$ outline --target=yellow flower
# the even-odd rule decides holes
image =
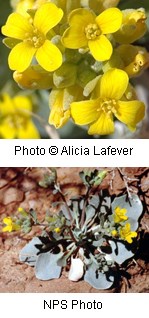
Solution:
[[[54,229],[54,232],[59,233],[61,232],[61,229],[58,227]]]
[[[86,9],[80,8],[72,11],[69,17],[69,22],[70,26],[64,33],[62,38],[62,42],[65,47],[72,49],[76,49],[89,47],[91,53],[96,60],[101,61],[108,60],[112,53],[113,49],[111,44],[106,35],[116,32],[120,28],[122,20],[122,14],[120,10],[116,8],[110,8],[106,10],[96,17],[93,12]]]
[[[50,72],[50,73],[41,68],[39,65],[33,65],[31,66],[23,72],[20,72],[16,71],[13,73],[13,77],[16,82],[21,88],[26,89],[49,89],[53,87],[53,73]]]
[[[102,68],[103,72],[105,72],[110,69],[113,68],[117,68],[122,69],[127,73],[129,77],[132,77],[140,75],[142,71],[149,67],[149,54],[145,48],[144,47],[136,46],[129,44],[122,44],[113,50],[113,53],[110,59],[103,64]]]
[[[63,11],[56,6],[55,4],[51,3],[45,3],[37,10],[34,16],[33,20],[26,17],[18,13],[12,13],[8,18],[6,24],[2,28],[2,33],[11,39],[5,39],[4,43],[9,46],[9,40],[11,42],[14,38],[14,46],[11,51],[9,55],[8,61],[10,69],[15,70],[22,72],[26,70],[30,65],[34,57],[35,57],[40,66],[46,70],[51,72],[57,69],[62,63],[62,55],[59,49],[49,40],[48,36],[48,32],[59,23],[63,15]],[[10,43],[10,48],[12,46]]]
[[[2,100],[0,100],[0,134],[1,138],[14,139],[12,138],[27,139],[34,138],[32,139],[40,138],[39,134],[34,124],[31,119],[30,111],[32,111],[32,105],[30,99],[24,96],[17,96],[13,98],[10,98],[8,94],[4,94],[1,96]]]
[[[9,232],[16,231],[20,230],[20,226],[14,223],[11,217],[7,217],[3,219],[3,223],[6,225],[2,230],[2,232]]]
[[[113,214],[114,221],[115,223],[119,223],[128,219],[129,218],[125,215],[127,212],[127,210],[125,209],[121,209],[120,207],[116,207],[114,211],[114,216]]]
[[[126,223],[124,227],[120,229],[120,238],[127,241],[128,243],[132,243],[134,241],[131,239],[137,237],[137,232],[131,232],[131,227],[130,223]]]
[[[115,40],[119,43],[125,44],[130,43],[132,43],[143,36],[147,30],[147,26],[145,22],[147,18],[144,9],[141,8],[136,10],[134,9],[127,9],[122,11],[123,17],[121,28],[117,31],[114,35]]]
[[[113,237],[117,237],[118,236],[118,232],[116,230],[112,230],[111,233]]]
[[[50,98],[49,102],[51,110],[49,118],[49,124],[54,125],[57,129],[62,127],[66,124],[70,117],[70,103],[75,100],[79,100],[83,95],[82,92],[82,88],[81,88],[77,85],[73,85],[75,86],[64,88],[66,89],[53,89],[50,94]]]
[[[81,125],[90,125],[88,133],[92,135],[93,134],[105,135],[110,134],[114,132],[114,128],[113,115],[119,120],[127,125],[130,130],[133,131],[136,129],[136,124],[143,119],[145,112],[145,104],[137,100],[129,101],[122,101],[121,99],[125,93],[127,89],[129,80],[127,74],[123,70],[115,69],[111,69],[104,74],[100,79],[97,84],[95,90],[95,99],[90,100],[86,101],[75,102],[71,104],[71,114],[76,124]]]
[[[126,73],[127,71],[128,76],[131,77],[138,75],[149,66],[149,54],[146,50],[145,48],[128,44],[122,44],[124,45],[120,45],[116,50],[117,52],[120,56],[124,64],[124,66],[123,68]]]

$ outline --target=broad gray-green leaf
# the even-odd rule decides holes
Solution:
[[[134,253],[130,250],[127,249],[125,244],[124,244],[121,242],[119,242],[115,243],[114,241],[110,240],[109,242],[111,246],[112,250],[112,253],[108,255],[110,255],[110,256],[113,260],[114,261],[119,264],[121,264],[128,259],[134,256]]]
[[[35,266],[35,264],[37,260],[38,257],[37,254],[39,251],[40,250],[35,247],[36,244],[42,244],[39,238],[38,237],[34,237],[29,243],[25,245],[21,251],[20,250],[19,259],[20,261],[25,263],[31,266]]]
[[[99,195],[96,195],[92,196],[93,197],[89,200],[89,204],[92,205],[97,209],[99,205],[100,202]]]
[[[63,215],[64,215],[66,219],[71,220],[68,210],[68,208],[63,204],[61,207],[61,209],[63,213]],[[73,218],[73,213],[69,207],[70,214],[72,215]]]
[[[128,202],[127,197],[127,195],[125,195],[115,198],[112,203],[112,210],[114,211],[116,207],[120,207],[122,209],[126,209],[127,211],[126,215],[127,215],[129,219],[129,223],[131,224],[131,230],[133,231],[137,230],[138,226],[138,220],[141,215],[143,211],[143,206],[141,201],[138,196],[139,195],[134,194],[133,193],[131,197]]]
[[[86,213],[85,224],[87,224],[94,216],[96,211],[95,208],[90,205],[89,204],[86,208]]]
[[[59,278],[61,273],[61,266],[58,265],[57,262],[62,256],[64,254],[61,252],[58,254],[53,254],[49,252],[46,253],[43,253],[39,255],[35,266],[35,274],[38,279],[43,280],[48,280],[56,278]]]
[[[98,271],[98,275],[96,275],[96,270],[94,266],[93,265],[89,267],[84,276],[84,280],[90,284],[92,286],[97,289],[106,289],[110,288],[113,284],[114,280],[114,276],[102,273]]]

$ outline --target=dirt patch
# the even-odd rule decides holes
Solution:
[[[107,189],[111,196],[133,192],[137,193],[142,201],[144,207],[144,211],[139,230],[139,248],[135,258],[126,263],[121,270],[122,278],[121,283],[116,282],[112,289],[108,290],[109,293],[117,292],[142,293],[149,292],[149,252],[148,248],[149,240],[149,168],[110,168],[109,166],[107,175],[102,185],[102,189]],[[68,271],[63,271],[60,279],[56,279],[49,281],[41,281],[37,280],[34,274],[34,268],[28,266],[19,262],[19,251],[33,235],[39,231],[37,228],[33,228],[32,232],[23,237],[18,237],[17,233],[0,233],[0,292],[43,292],[58,293],[62,292],[71,293],[93,293],[108,292],[95,289],[84,281],[74,282],[67,280],[68,275]],[[19,206],[28,209],[32,208],[36,210],[40,219],[45,215],[46,211],[52,208],[52,203],[55,199],[51,190],[42,188],[37,184],[45,172],[45,168],[0,168],[0,221],[5,217],[16,213]],[[69,194],[84,194],[84,188],[78,174],[83,168],[57,168],[58,179],[64,192],[68,192],[69,188]]]

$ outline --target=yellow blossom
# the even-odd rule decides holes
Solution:
[[[137,100],[127,101],[123,101],[122,98],[126,91],[128,86],[129,80],[128,75],[123,70],[115,69],[111,69],[101,76],[96,86],[94,94],[95,98],[87,101],[73,102],[71,105],[71,115],[77,125],[90,125],[88,133],[92,135],[93,134],[105,135],[110,134],[114,132],[114,126],[113,115],[119,120],[127,125],[130,130],[133,131],[136,129],[136,124],[143,119],[145,112],[145,104]]]
[[[14,223],[11,217],[7,217],[3,219],[3,222],[6,226],[2,229],[2,232],[9,232],[16,231],[20,230],[20,226],[16,224],[15,225],[15,221]]]
[[[132,243],[134,241],[131,239],[137,237],[137,232],[131,232],[131,227],[130,223],[126,223],[125,226],[120,229],[120,238],[128,242],[128,243]]]
[[[125,44],[130,43],[132,43],[143,36],[147,30],[147,26],[145,22],[146,22],[147,17],[145,13],[144,9],[141,8],[136,10],[134,9],[127,9],[122,11],[123,17],[121,28],[117,31],[114,35],[115,40],[119,43]]]
[[[30,113],[32,110],[32,106],[31,102],[29,98],[24,96],[17,96],[13,98],[10,98],[8,94],[4,94],[1,96],[0,105],[0,134],[1,138],[14,139],[12,138],[27,139],[33,138],[32,139],[40,138],[38,131],[32,121]]]
[[[23,72],[20,72],[16,71],[13,73],[13,77],[15,81],[21,88],[26,89],[49,89],[53,87],[53,73],[49,72],[48,72],[43,69],[38,65],[33,65],[31,66]]]
[[[122,20],[122,14],[120,10],[116,8],[110,8],[106,10],[96,17],[92,11],[82,8],[74,10],[70,13],[68,21],[70,26],[64,33],[62,38],[62,42],[64,46],[71,49],[75,49],[84,48],[88,47],[95,60],[101,61],[108,60],[112,54],[113,49],[111,44],[106,35],[116,32],[120,28]]]
[[[113,50],[113,53],[110,59],[103,64],[102,68],[104,72],[112,68],[117,68],[122,69],[127,73],[129,77],[134,77],[140,75],[142,71],[149,67],[149,54],[144,47],[136,46],[129,44],[122,44]]]
[[[54,229],[54,232],[59,233],[61,232],[61,229],[58,227]]]
[[[122,210],[120,207],[116,207],[114,211],[114,216],[113,214],[114,221],[115,223],[119,223],[123,221],[125,221],[129,218],[125,215],[127,212],[127,210],[123,208]]]
[[[75,100],[79,100],[83,95],[82,92],[82,88],[76,85],[73,85],[75,86],[64,88],[66,89],[53,89],[50,94],[50,98],[49,102],[51,110],[49,118],[49,122],[50,124],[55,126],[55,128],[60,128],[64,126],[66,124],[70,117],[70,103]]]
[[[113,237],[117,237],[118,235],[118,234],[117,230],[112,230],[111,233]]]
[[[59,49],[49,40],[48,33],[51,29],[57,25],[61,19],[63,15],[63,11],[54,4],[52,3],[45,3],[38,9],[35,14],[33,19],[29,19],[26,17],[18,13],[12,13],[8,18],[6,24],[2,28],[2,33],[10,38],[10,43],[12,38],[14,41],[14,46],[9,54],[8,61],[10,69],[15,70],[22,72],[26,70],[32,62],[34,56],[35,57],[40,66],[46,70],[50,72],[56,70],[62,63],[62,55]],[[5,44],[9,46],[9,39],[6,39]]]
[[[132,77],[140,74],[144,69],[148,68],[149,64],[149,54],[146,50],[145,48],[128,44],[122,44],[124,45],[120,45],[116,50],[119,55],[121,58],[124,64],[124,68],[123,66],[124,71],[126,71],[129,77]]]

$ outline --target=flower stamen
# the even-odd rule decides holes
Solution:
[[[42,46],[45,41],[45,36],[36,28],[34,28],[32,35],[27,33],[26,35],[26,39],[23,41],[35,47],[36,48],[38,48]]]
[[[101,34],[101,32],[99,26],[95,23],[96,24],[91,24],[87,25],[87,27],[85,29],[85,34],[87,39],[90,40],[94,40],[100,36]]]

